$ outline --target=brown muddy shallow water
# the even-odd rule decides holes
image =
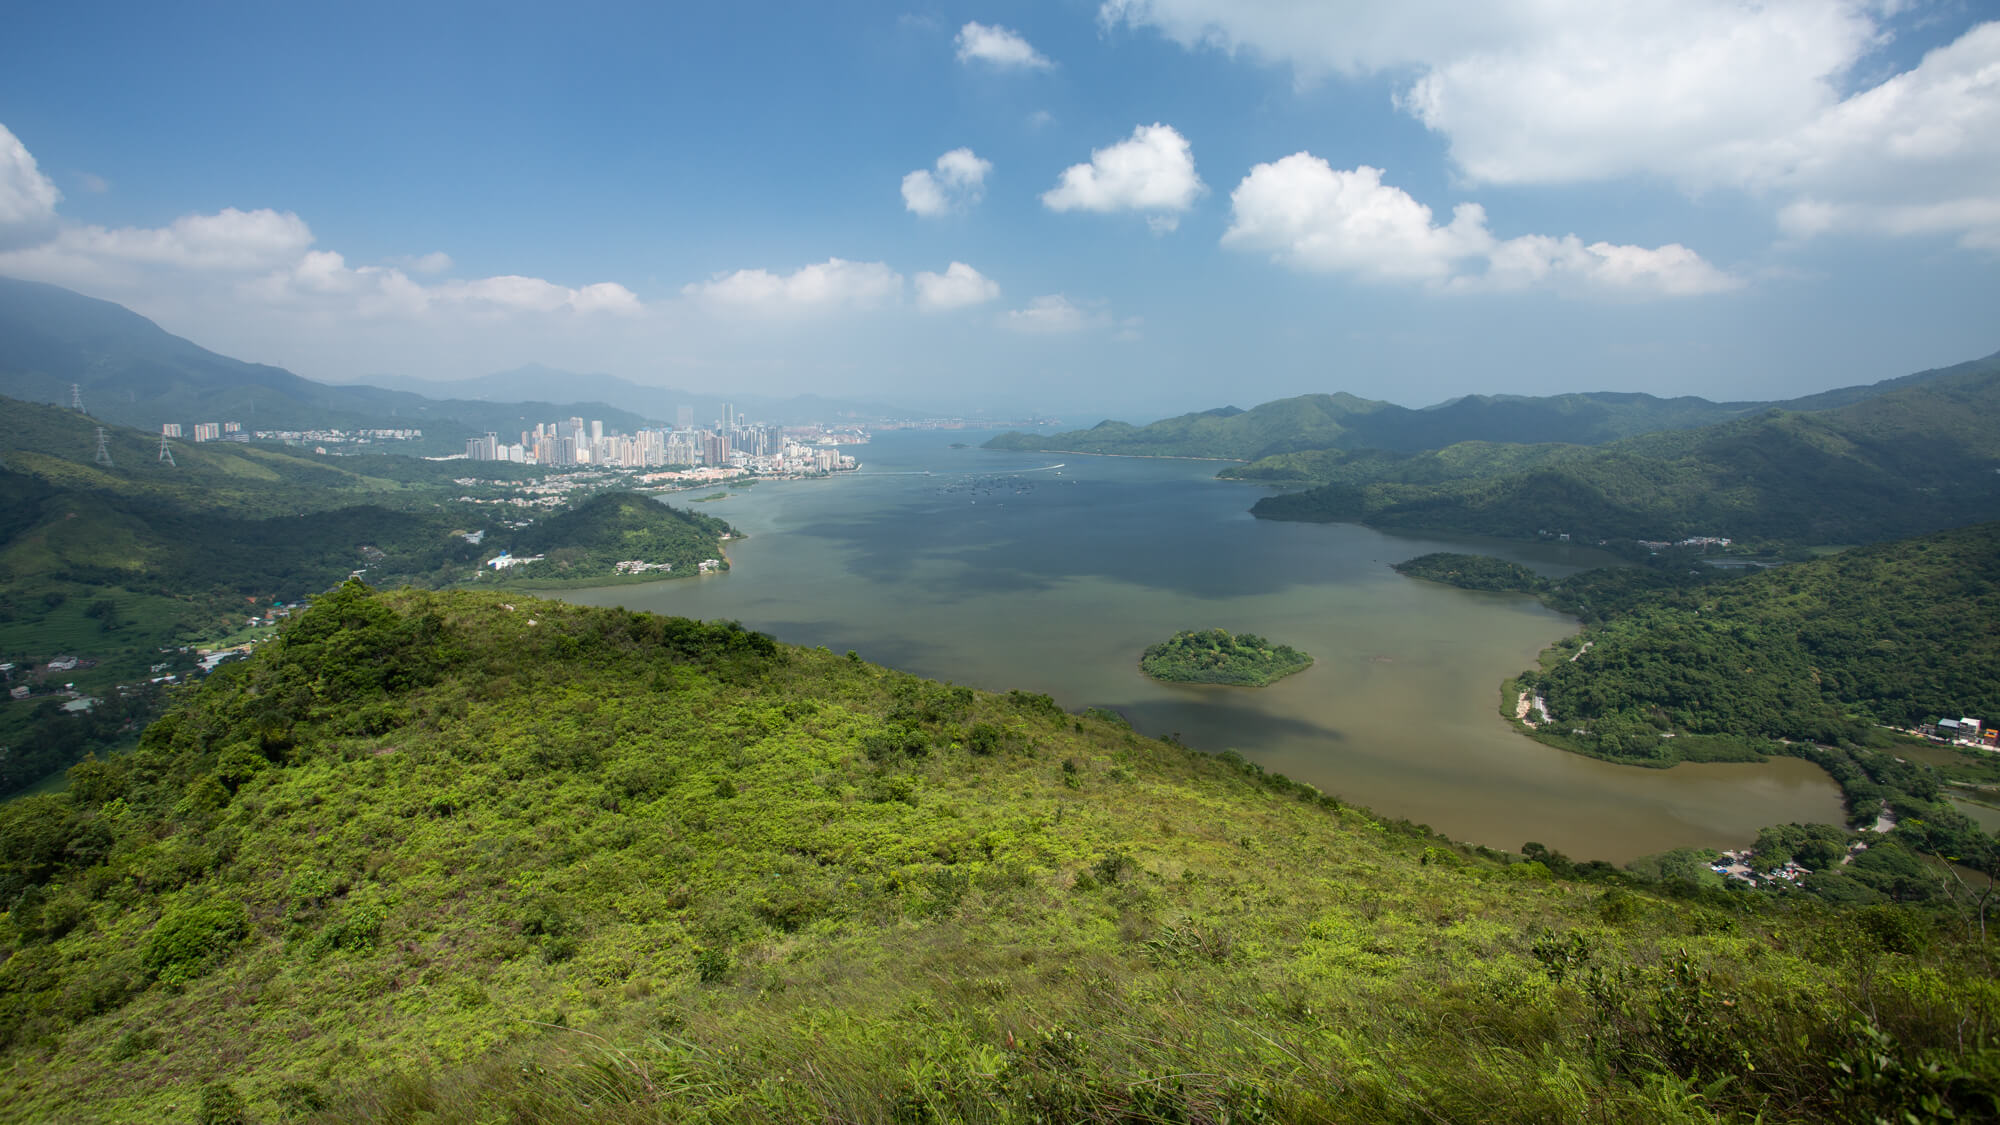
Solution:
[[[1262,488],[1213,480],[1214,463],[950,449],[985,435],[886,432],[857,450],[863,471],[833,479],[762,484],[695,509],[727,519],[750,537],[730,544],[727,575],[565,593],[570,600],[706,618],[734,618],[788,642],[829,647],[931,677],[989,689],[1047,691],[1067,708],[1112,707],[1149,735],[1173,734],[1203,750],[1235,749],[1261,764],[1388,815],[1425,823],[1453,837],[1511,850],[1532,839],[1577,857],[1619,861],[1681,845],[1742,846],[1765,824],[1843,819],[1837,788],[1818,768],[1794,759],[1642,770],[1569,755],[1520,737],[1499,716],[1499,684],[1575,625],[1527,598],[1466,592],[1400,577],[1388,564],[1436,549],[1485,550],[1556,575],[1609,560],[1573,545],[1389,535],[1357,526],[1268,523],[1246,514]],[[1263,690],[1158,684],[1137,670],[1141,649],[1181,629],[1214,626],[1258,633],[1314,654],[1315,666]]]

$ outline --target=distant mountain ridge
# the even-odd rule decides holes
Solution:
[[[369,428],[423,428],[432,445],[461,448],[465,437],[490,430],[505,433],[542,421],[581,415],[630,431],[647,423],[647,416],[600,403],[495,402],[429,398],[419,394],[368,386],[323,384],[274,366],[250,363],[216,353],[168,332],[125,307],[42,283],[0,277],[0,394],[25,401],[69,405],[73,386],[80,389],[86,411],[98,419],[157,432],[162,422],[240,421],[246,429]]]
[[[553,389],[667,422],[673,421],[680,406],[693,409],[695,424],[705,426],[720,417],[724,403],[758,422],[800,424],[841,419],[884,419],[918,417],[922,413],[880,402],[808,395],[786,398],[645,386],[611,374],[571,372],[536,363],[456,382],[388,374],[367,376],[357,384],[413,393],[434,398],[511,401],[547,399]]]
[[[1470,395],[1418,410],[1343,393],[1303,395],[1261,404],[1247,411],[1229,407],[1178,416],[1142,426],[1108,420],[1091,429],[1054,434],[1003,433],[986,443],[987,448],[1249,460],[1310,450],[1377,450],[1410,454],[1472,441],[1524,444],[1557,442],[1592,446],[1653,432],[1691,429],[1778,409],[1802,411],[1830,409],[1956,374],[2000,369],[2000,352],[1982,359],[1862,386],[1845,387],[1789,401],[1717,403],[1691,396],[1666,399],[1638,392],[1586,392],[1544,397]]]
[[[1331,450],[1281,455],[1224,474],[1249,479],[1318,481],[1319,488],[1261,498],[1251,510],[1259,517],[1525,537],[1551,530],[1590,539],[1674,539],[1686,536],[1722,536],[1795,544],[1846,544],[1919,534],[2000,517],[2000,356],[1916,378],[1889,381],[1889,391],[1829,409],[1801,412],[1773,409],[1692,430],[1664,430],[1594,447],[1568,444],[1498,445],[1467,443],[1415,454]]]

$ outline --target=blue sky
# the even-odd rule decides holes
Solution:
[[[670,386],[869,396],[918,405],[1130,417],[1338,389],[1418,406],[1462,394],[1614,389],[1727,398],[1783,397],[1978,357],[2000,344],[2000,25],[1993,7],[1963,3],[1535,0],[1366,6],[1257,0],[1123,0],[1029,4],[106,4],[83,1],[12,12],[0,55],[0,274],[43,279],[126,304],[210,348],[337,382],[389,372],[452,380],[532,362]]]

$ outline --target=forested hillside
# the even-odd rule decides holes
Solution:
[[[1724,574],[1677,559],[1652,566],[1586,571],[1550,582],[1500,559],[1444,554],[1419,557],[1397,566],[1405,574],[1474,589],[1532,591],[1557,608],[1587,616],[1591,626],[1543,654],[1539,669],[1521,673],[1508,695],[1518,726],[1547,744],[1620,763],[1658,768],[1686,761],[1754,760],[1773,753],[1801,757],[1824,767],[1841,786],[1853,825],[1869,826],[1884,812],[1896,823],[1890,835],[1914,856],[1948,856],[1983,870],[2000,861],[2000,843],[1942,798],[1941,784],[1990,785],[2000,772],[1984,752],[1933,767],[1906,757],[1908,740],[1882,728],[1912,728],[1943,717],[2000,715],[2000,569],[2000,525],[1990,523],[1747,574]],[[1805,889],[1839,899],[1910,893],[1923,872],[1906,858],[1886,855],[1878,846],[1811,877]]]
[[[1836,740],[1855,720],[1909,727],[1940,717],[2000,714],[2000,636],[1991,625],[2000,618],[2000,524],[1990,524],[1856,550],[1712,584],[1653,595],[1590,632],[1591,651],[1536,678],[1558,715],[1598,727],[1614,724],[1697,732]]]
[[[1832,410],[1809,414],[1775,412],[1703,429],[1646,435],[1592,450],[1561,447],[1448,449],[1411,458],[1331,457],[1247,467],[1239,475],[1321,474],[1333,482],[1305,491],[1264,497],[1251,510],[1262,518],[1354,522],[1375,526],[1525,537],[1561,532],[1578,539],[1676,540],[1688,536],[1716,536],[1778,544],[1844,544],[1907,536],[2000,515],[2000,374],[1982,371],[1933,379]]]
[[[488,595],[373,592],[348,584],[245,664],[229,666],[152,727],[132,756],[78,766],[68,792],[0,804],[0,1071],[2,1120],[638,1121],[1818,1121],[2000,1113],[2000,994],[1989,941],[1968,919],[1915,907],[1826,908],[1809,900],[1553,878],[1548,865],[1455,846],[1243,764],[1139,737],[1112,717],[1064,715],[1046,696],[975,693],[723,626]]]
[[[535,514],[461,499],[496,499],[493,482],[460,484],[465,462],[444,465],[406,457],[330,457],[230,443],[173,443],[174,465],[158,459],[158,438],[105,425],[111,466],[94,462],[97,423],[72,411],[0,399],[0,429],[9,439],[0,486],[0,660],[21,668],[9,686],[32,685],[37,698],[0,701],[0,796],[14,792],[71,763],[85,749],[123,743],[151,713],[149,680],[190,670],[194,658],[178,650],[237,634],[276,605],[290,605],[329,589],[359,570],[378,582],[436,587],[496,576],[479,565],[502,550],[547,554],[540,579],[553,584],[610,580],[617,562],[635,559],[674,566],[647,572],[654,579],[692,575],[701,560],[720,557],[727,524],[632,494],[600,494],[572,510]],[[107,702],[89,719],[60,712],[49,694],[68,683]],[[27,671],[62,655],[90,662],[86,669],[34,682]],[[501,480],[526,478],[524,467],[496,464],[479,471]]]
[[[1909,727],[1943,716],[2000,714],[2000,585],[2000,522],[1855,549],[1815,560],[1748,572],[1686,571],[1687,558],[1659,567],[1586,571],[1552,582],[1512,564],[1481,556],[1431,555],[1397,565],[1404,573],[1469,588],[1539,593],[1554,606],[1596,622],[1581,636],[1590,649],[1523,681],[1545,693],[1552,711],[1567,724],[1630,730],[1650,757],[1673,750],[1657,738],[1659,731],[1844,741],[1875,724]]]
[[[618,563],[628,561],[671,566],[671,570],[646,572],[655,578],[692,575],[703,560],[722,562],[720,540],[734,533],[724,520],[683,509],[674,509],[650,497],[631,493],[605,493],[504,537],[516,555],[545,555],[543,562],[515,568],[510,574],[571,579],[610,576]]]

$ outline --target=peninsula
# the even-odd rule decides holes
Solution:
[[[1262,687],[1312,666],[1314,658],[1287,645],[1275,645],[1252,633],[1233,635],[1221,628],[1182,631],[1167,641],[1146,648],[1139,664],[1148,676],[1172,682],[1224,684]]]

